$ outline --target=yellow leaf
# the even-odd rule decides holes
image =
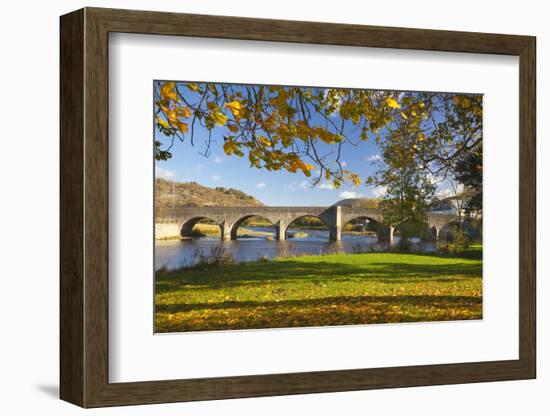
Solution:
[[[403,119],[407,120],[408,119],[407,115],[403,112],[400,112],[401,115]]]
[[[239,145],[241,145],[230,140],[229,140],[225,142],[223,146],[224,152],[228,155],[234,154],[240,157],[244,156],[243,152],[239,150]]]
[[[160,108],[165,114],[170,122],[174,122],[177,120],[176,111],[163,106],[160,106]]]
[[[176,83],[174,82],[168,82],[163,84],[160,90],[160,94],[161,98],[163,101],[167,101],[170,99],[174,101],[178,101],[177,93],[175,89]]]
[[[387,105],[392,108],[397,109],[401,108],[401,106],[397,101],[390,97],[387,97],[385,100]]]
[[[212,111],[217,111],[219,110],[219,106],[213,101],[208,101],[207,103],[207,107]]]
[[[213,121],[220,126],[224,126],[227,121],[227,116],[220,112],[215,112],[210,114],[210,116]]]
[[[301,120],[299,120],[296,124],[296,134],[300,139],[305,140],[309,139],[313,134],[312,130],[311,129],[305,121]]]
[[[258,142],[264,146],[271,146],[271,141],[267,139],[267,138],[263,136],[259,136],[257,140],[258,140]]]
[[[315,132],[320,139],[326,143],[329,144],[340,142],[343,140],[343,137],[337,134],[335,134],[329,131],[322,127],[316,127]]]
[[[233,102],[225,103],[225,105],[228,109],[229,108],[232,113],[236,118],[240,117],[240,116],[242,109],[242,104],[238,101],[231,101]]]
[[[236,133],[239,131],[239,126],[236,124],[230,124],[229,123],[228,128],[231,132]]]
[[[314,166],[310,164],[306,163],[303,163],[302,170],[305,170],[310,171],[314,169]]]
[[[178,120],[178,121],[175,122],[175,124],[180,132],[185,133],[189,132],[188,131],[188,127],[187,123],[183,122],[182,122]]]
[[[175,111],[176,113],[179,117],[188,118],[191,116],[191,111],[189,108],[185,107],[176,107]]]
[[[166,129],[170,128],[170,126],[166,120],[162,119],[162,118],[157,116],[156,119],[157,124],[161,125],[162,127]]]
[[[200,92],[200,86],[194,83],[190,83],[186,85],[191,91]]]
[[[251,163],[251,165],[257,168],[260,168],[261,166],[260,161],[256,155],[251,152],[250,154],[249,152],[249,160]]]
[[[227,155],[231,155],[233,153],[237,150],[238,150],[238,146],[234,142],[230,141],[226,141],[223,146],[224,151]]]
[[[354,185],[357,186],[361,184],[362,183],[362,179],[356,174],[350,174],[350,177]]]

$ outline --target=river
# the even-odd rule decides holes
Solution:
[[[329,242],[328,230],[310,229],[301,229],[297,230],[289,230],[289,234],[306,232],[307,236],[298,238],[291,238],[285,241],[270,240],[262,237],[240,237],[234,241],[220,241],[220,237],[202,237],[189,240],[158,240],[155,244],[155,269],[157,270],[163,267],[170,269],[191,265],[198,252],[207,255],[215,248],[221,245],[230,253],[237,262],[255,261],[261,258],[272,258],[281,256],[309,254],[314,255],[339,252],[352,253],[378,251],[386,251],[389,247],[389,241],[379,241],[377,237],[343,232],[341,242]],[[435,242],[425,242],[418,239],[411,239],[413,250],[426,252],[435,251]],[[261,232],[272,232],[272,228],[254,227],[245,227],[249,230]],[[393,245],[399,241],[399,237],[395,237]]]

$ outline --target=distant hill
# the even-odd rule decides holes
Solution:
[[[263,206],[263,203],[251,196],[237,189],[219,187],[215,188],[210,188],[199,184],[195,182],[174,182],[158,178],[155,184],[155,207],[158,215],[162,215],[163,209],[175,206],[223,206],[227,207],[236,206]]]

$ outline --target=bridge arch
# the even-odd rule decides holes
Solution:
[[[457,219],[449,221],[440,228],[438,232],[439,238],[444,240],[451,241],[453,237],[453,231],[458,228],[465,232],[471,240],[479,239],[482,233],[481,223],[477,221],[477,219],[466,218],[461,220]]]
[[[220,231],[220,236],[223,236],[223,225],[214,219],[210,217],[206,216],[198,216],[190,218],[183,221],[180,226],[179,233],[181,237],[193,237],[193,227],[201,221],[205,220],[209,220],[215,223],[219,227]]]
[[[443,215],[442,216],[436,215],[428,215],[428,227],[431,234],[438,240],[442,237],[446,230],[447,230],[454,224],[459,224],[459,219],[457,216]]]
[[[437,231],[437,235],[438,239],[441,239],[450,242],[453,238],[453,234],[456,229],[459,228],[463,227],[463,225],[460,221],[456,220],[452,220],[440,226],[439,230]]]
[[[320,221],[323,226],[329,233],[330,234],[331,229],[331,225],[327,223],[328,222],[321,217],[323,216],[312,214],[303,214],[305,215],[300,215],[296,216],[289,220],[287,224],[284,227],[284,240],[288,239],[288,233],[289,229],[291,229],[294,224],[300,220],[307,218],[314,218]]]
[[[277,225],[270,219],[262,215],[250,214],[242,217],[234,221],[230,226],[231,240],[237,240],[238,236],[238,229],[248,220],[252,218],[259,218],[265,220],[271,224],[271,228],[273,228],[273,232],[275,235]]]
[[[403,221],[393,227],[393,233],[395,237],[399,237],[400,240],[405,239],[414,242],[438,239],[440,228],[432,223],[428,220],[420,222]]]
[[[440,231],[442,230],[435,225],[429,225],[428,228],[428,232],[431,238],[431,239],[438,240],[439,240],[440,236]]]
[[[342,222],[342,233],[350,232],[350,230],[345,228],[350,224],[362,220],[366,220],[368,224],[362,224],[365,231],[371,231],[375,232],[378,238],[384,238],[389,237],[389,227],[383,225],[380,217],[368,215],[356,214],[358,215],[350,215],[343,217]]]

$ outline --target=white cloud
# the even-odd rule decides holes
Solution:
[[[261,182],[256,184],[256,188],[261,189],[265,188],[268,186],[265,183]]]
[[[307,181],[302,181],[300,182],[293,182],[289,184],[288,183],[287,189],[292,192],[294,192],[301,189],[311,189],[310,183]]]
[[[325,182],[324,182],[319,185],[320,190],[321,189],[329,190],[333,190],[334,188],[333,184]]]
[[[217,156],[213,159],[214,164],[215,163],[222,163],[224,160],[224,158]]]
[[[387,190],[387,186],[376,186],[372,191],[373,195],[377,198],[383,197],[386,193]]]
[[[363,195],[362,194],[352,191],[345,191],[339,194],[339,196],[340,198],[349,199],[359,198]]]
[[[381,155],[379,154],[373,154],[375,155],[371,155],[366,158],[366,161],[370,162],[374,162],[382,160],[381,159]]]
[[[304,180],[305,181],[297,182],[293,182],[289,184],[288,183],[287,189],[292,192],[299,191],[297,190],[304,189],[310,189],[312,188],[309,182]]]
[[[221,180],[221,177],[217,175],[212,175],[211,179],[213,180],[211,181],[217,182]]]
[[[347,166],[347,162],[346,161],[342,161],[341,164],[342,167],[346,167]]]
[[[175,171],[156,166],[155,167],[155,174],[156,178],[161,178],[169,180],[169,179],[173,179],[175,175]]]

